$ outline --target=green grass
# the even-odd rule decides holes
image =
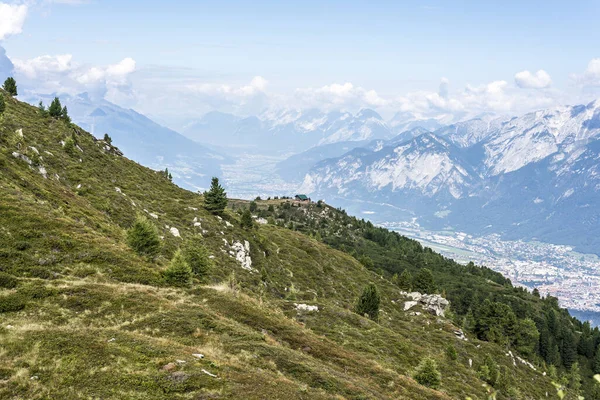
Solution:
[[[228,209],[222,220],[203,210],[201,195],[180,189],[160,174],[126,159],[78,128],[38,115],[34,107],[7,98],[7,111],[0,118],[0,367],[0,398],[29,399],[82,399],[414,399],[485,398],[486,394],[475,370],[487,353],[513,372],[514,380],[524,398],[541,398],[554,390],[548,378],[520,364],[514,367],[502,347],[474,340],[465,343],[454,338],[452,321],[427,315],[412,316],[405,312],[399,290],[380,274],[367,270],[356,259],[298,232],[271,225],[258,225],[252,230],[241,230],[237,213]],[[191,288],[169,288],[161,273],[183,240],[201,233],[215,264],[205,283],[195,282]],[[126,232],[139,212],[157,225],[162,239],[160,254],[154,259],[139,256],[127,246]],[[378,324],[351,312],[359,294],[367,283],[374,282],[382,293],[382,310]],[[430,356],[437,360],[443,379],[439,391],[424,388],[410,377],[421,359]],[[244,270],[229,252],[234,241],[249,241],[253,271]],[[73,136],[81,150],[68,154],[60,142]],[[317,304],[319,312],[307,313],[296,311],[294,303]],[[448,342],[457,346],[458,358],[455,362],[444,357]],[[39,164],[31,166],[11,153],[22,153]],[[240,290],[232,289],[226,282],[234,272]],[[178,228],[181,237],[172,236],[169,227]],[[194,352],[206,355],[202,360],[193,357]],[[39,172],[43,165],[47,178]]]

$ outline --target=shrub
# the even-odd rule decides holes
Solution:
[[[75,154],[75,141],[71,138],[67,138],[64,143],[64,149],[66,153],[72,156]]]
[[[17,96],[18,94],[17,89],[17,85],[15,79],[12,77],[8,77],[5,81],[3,85],[4,90],[8,92],[11,96]]]
[[[4,97],[1,93],[0,95],[0,114],[1,114],[5,111],[6,107],[6,105]]]
[[[155,225],[144,216],[139,215],[136,219],[132,226],[127,233],[127,240],[130,247],[140,255],[152,257],[156,256],[160,249],[160,240],[158,230]]]
[[[0,296],[0,313],[9,312],[20,311],[25,307],[26,303],[26,299],[20,294],[15,293],[7,295],[4,296]]]
[[[361,315],[366,315],[373,320],[378,320],[380,301],[380,296],[376,286],[371,283],[363,289],[363,292],[359,298],[355,307],[355,312]]]
[[[247,208],[243,213],[240,220],[240,224],[242,228],[249,229],[253,227],[253,221],[252,216],[249,210]]]
[[[450,344],[449,344],[446,349],[446,355],[448,359],[453,361],[457,360],[458,356],[457,351],[454,345]]]
[[[435,389],[439,388],[441,381],[441,375],[437,368],[437,363],[431,358],[426,358],[421,361],[414,375],[414,379],[421,385],[426,386],[430,388]]]
[[[17,293],[25,298],[34,299],[41,299],[49,297],[57,293],[55,289],[46,287],[47,286],[36,284],[28,284],[21,287],[17,290]]]
[[[219,183],[219,178],[213,177],[209,191],[204,193],[204,205],[207,210],[216,214],[220,213],[224,210],[227,205],[227,197],[226,193],[224,189]]]
[[[168,284],[175,286],[187,286],[191,283],[192,275],[192,270],[189,265],[186,261],[184,256],[181,250],[177,250],[170,263],[169,267],[164,272],[165,279]]]
[[[251,212],[255,212],[257,210],[258,206],[256,202],[255,201],[251,201],[249,205],[249,209]]]
[[[18,285],[19,281],[17,278],[7,273],[1,272],[0,273],[0,288],[3,288],[10,289],[14,288]]]
[[[201,280],[203,280],[208,276],[213,265],[212,261],[209,257],[209,253],[206,247],[202,243],[201,238],[198,236],[187,241],[183,248],[183,255],[194,275]]]

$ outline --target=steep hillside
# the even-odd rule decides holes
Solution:
[[[546,304],[553,310],[552,299],[541,300],[510,287],[508,282],[485,268],[459,266],[441,258],[417,243],[353,219],[327,206],[312,204],[295,207],[288,201],[262,202],[256,211],[272,218],[270,223],[257,219],[252,228],[241,228],[239,211],[256,205],[231,200],[231,208],[218,217],[204,210],[202,196],[177,187],[163,175],[126,159],[117,149],[68,123],[40,115],[36,108],[7,97],[7,108],[0,121],[0,398],[29,399],[63,398],[142,399],[409,399],[487,398],[489,391],[483,381],[493,382],[499,398],[538,399],[554,391],[549,374],[556,373],[532,352],[527,355],[537,366],[517,360],[517,348],[497,331],[493,337],[481,327],[464,341],[457,333],[459,317],[471,303],[465,298],[457,302],[455,292],[496,294],[514,299],[514,309],[534,314]],[[445,317],[432,315],[417,306],[405,311],[406,294],[392,280],[392,271],[409,270],[416,274],[427,266],[435,269],[437,290],[457,284],[450,276],[465,278],[463,285],[454,287],[451,301],[456,302]],[[209,275],[184,288],[167,285],[164,272],[177,249],[200,234],[214,264]],[[127,246],[126,232],[137,216],[144,215],[157,226],[161,237],[160,253],[155,258],[141,257]],[[377,322],[352,312],[358,296],[369,283],[375,283],[382,297]],[[413,379],[415,369],[427,356],[436,360],[442,379],[438,389],[426,388]],[[578,326],[561,311],[550,311],[560,321],[555,326],[570,334]],[[587,358],[581,372],[588,374]],[[565,368],[557,361],[558,374]]]
[[[131,159],[144,165],[159,170],[169,169],[175,180],[180,185],[191,190],[208,187],[212,176],[221,176],[221,165],[231,162],[231,158],[218,153],[172,130],[160,125],[131,109],[125,109],[107,101],[91,99],[85,92],[76,96],[64,96],[60,99],[68,108],[73,121],[99,138],[110,132],[113,143]],[[28,98],[30,103],[37,104],[40,99],[47,105],[53,100],[53,95],[45,96],[32,96]]]

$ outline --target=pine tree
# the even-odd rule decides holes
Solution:
[[[536,288],[534,288],[532,292],[532,293],[535,297],[540,298],[540,293],[538,289]]]
[[[257,201],[253,201],[251,202],[250,203],[249,208],[251,212],[255,212],[257,210],[258,206],[256,202]]]
[[[422,293],[433,294],[436,290],[432,271],[426,268],[422,268],[415,277],[412,284],[413,290]]]
[[[518,320],[516,331],[515,343],[514,344],[516,349],[522,354],[528,356],[534,354],[535,348],[539,341],[540,335],[538,331],[534,321],[528,318],[526,319]]]
[[[3,114],[6,108],[6,105],[4,97],[0,92],[0,115]]]
[[[110,145],[112,145],[112,138],[106,133],[105,133],[103,138],[104,142],[105,142]]]
[[[204,200],[205,208],[209,211],[216,214],[222,213],[227,205],[227,197],[226,193],[224,189],[219,183],[219,178],[213,177],[209,191],[204,193]]]
[[[18,95],[17,89],[17,85],[15,79],[12,77],[8,77],[5,81],[3,85],[4,90],[9,93],[13,97]]]
[[[48,115],[48,113],[42,101],[40,101],[38,105],[38,111],[40,114],[40,115],[44,116],[44,117]]]
[[[164,272],[164,277],[168,284],[175,286],[190,286],[192,279],[192,270],[185,258],[181,250],[178,249],[171,260],[168,268]]]
[[[68,110],[66,106],[64,106],[61,111],[60,118],[69,123],[71,122],[71,119],[69,115],[68,114]]]
[[[400,275],[396,283],[399,288],[404,291],[410,292],[412,289],[412,283],[413,279],[411,274],[410,273],[406,268]]]
[[[377,287],[372,283],[363,289],[363,291],[357,302],[355,308],[355,312],[360,315],[366,315],[373,320],[378,320],[380,301],[380,296]]]
[[[253,227],[253,221],[252,216],[249,210],[247,208],[242,214],[240,221],[240,223],[241,227],[245,229],[249,229]]]
[[[206,280],[209,274],[213,264],[207,249],[203,244],[200,235],[186,241],[183,248],[183,256],[190,267],[194,275],[201,280]]]
[[[439,388],[441,381],[441,375],[437,368],[437,364],[434,359],[430,358],[424,358],[419,365],[413,377],[418,383],[422,385],[430,388],[435,389]]]
[[[127,233],[127,240],[130,247],[140,255],[143,255],[153,257],[157,255],[160,249],[160,240],[158,230],[155,225],[144,216],[139,215],[136,219],[132,226]]]
[[[48,112],[50,116],[56,118],[60,118],[62,115],[63,110],[62,106],[58,97],[55,97],[53,101],[51,103],[48,109]]]
[[[592,369],[595,374],[600,374],[600,345],[598,345],[595,356],[593,362]]]

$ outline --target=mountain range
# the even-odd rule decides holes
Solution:
[[[585,105],[556,107],[508,119],[486,116],[443,127],[431,133],[424,133],[401,143],[385,140],[377,146],[358,148],[337,157],[319,162],[306,174],[301,190],[315,197],[323,197],[350,206],[366,201],[380,214],[378,218],[392,220],[404,212],[403,217],[416,217],[424,225],[435,228],[452,227],[476,234],[495,232],[514,238],[538,239],[554,243],[571,244],[584,251],[600,254],[599,228],[597,223],[600,213],[595,205],[600,204],[600,100]]]

